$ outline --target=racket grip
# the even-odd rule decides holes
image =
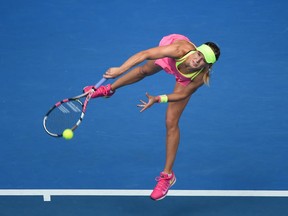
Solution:
[[[94,87],[97,88],[103,84],[107,79],[103,77],[98,83],[96,83]]]

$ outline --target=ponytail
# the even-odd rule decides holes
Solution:
[[[210,74],[211,68],[209,68],[207,72],[204,73],[203,78],[204,83],[208,86],[209,86],[210,78]]]

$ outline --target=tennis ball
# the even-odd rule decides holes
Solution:
[[[63,132],[63,138],[67,140],[68,140],[72,139],[74,134],[72,130],[70,129],[65,129]]]

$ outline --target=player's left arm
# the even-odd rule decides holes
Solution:
[[[180,91],[176,91],[171,94],[167,95],[168,99],[168,102],[175,102],[183,100],[189,97],[199,89],[204,83],[202,76],[199,76],[198,79],[196,79],[194,80],[182,89]]]
[[[190,96],[197,91],[197,89],[203,85],[204,83],[203,78],[203,74],[201,74],[201,75],[195,78],[191,83],[184,87],[175,91],[171,94],[168,94],[167,97],[168,101],[166,102],[175,102],[183,100]],[[149,108],[155,103],[159,103],[159,96],[153,96],[146,93],[147,99],[148,97],[148,102],[146,102],[142,100],[140,100],[142,104],[141,104],[137,106],[143,108],[139,111],[142,112]]]

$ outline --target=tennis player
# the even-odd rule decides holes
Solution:
[[[157,183],[151,195],[152,200],[159,200],[164,198],[167,194],[170,187],[176,182],[176,178],[172,168],[175,160],[180,138],[180,132],[178,124],[182,113],[188,102],[192,94],[200,87],[204,84],[209,84],[210,72],[213,65],[218,59],[220,55],[220,49],[215,43],[211,42],[204,43],[198,47],[191,42],[186,36],[177,34],[172,34],[162,38],[158,47],[151,48],[137,53],[132,56],[119,67],[113,67],[107,70],[103,76],[106,78],[115,78],[129,71],[129,72],[117,79],[114,83],[102,86],[96,89],[92,86],[88,86],[84,88],[84,92],[94,90],[92,98],[105,96],[105,97],[113,95],[118,88],[140,81],[145,77],[155,74],[162,70],[174,76],[176,80],[174,91],[170,94],[166,94],[155,96],[146,93],[147,98],[147,102],[141,100],[141,104],[138,105],[142,112],[156,103],[168,103],[166,115],[166,162],[163,170],[156,179]],[[133,67],[145,61],[147,60],[146,64],[133,68]]]

